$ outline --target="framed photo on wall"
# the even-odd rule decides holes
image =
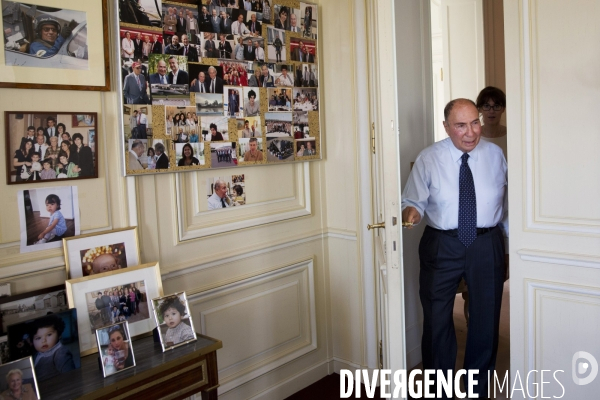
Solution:
[[[61,0],[44,0],[18,1],[0,0],[3,12],[2,27],[4,34],[4,50],[0,52],[0,88],[57,89],[110,91],[110,80],[108,30],[108,0],[91,1]]]
[[[6,184],[38,183],[45,181],[89,179],[98,177],[98,144],[97,113],[34,112],[5,111]]]
[[[141,260],[138,242],[137,227],[129,227],[108,232],[87,234],[63,239],[63,243],[67,275],[69,279],[78,278],[139,265]]]

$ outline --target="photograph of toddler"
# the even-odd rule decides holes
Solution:
[[[37,381],[43,381],[80,367],[80,357],[76,317],[76,310],[72,309],[61,313],[51,314],[23,323],[9,326],[8,330],[10,358],[22,357],[24,348],[28,349],[33,359]],[[28,346],[23,347],[17,339],[26,338]]]
[[[22,253],[62,247],[62,239],[80,235],[80,224],[77,186],[59,186],[59,187],[32,189],[17,192],[21,231],[20,235],[21,243],[20,249]]]
[[[130,339],[128,323],[124,321],[97,330],[97,340],[101,358],[104,377],[112,375],[121,371],[136,366],[132,345]]]
[[[193,340],[196,340],[196,336],[191,318],[187,313],[188,306],[185,292],[181,292],[161,298],[153,299],[154,312],[159,330],[163,351],[186,343]]]

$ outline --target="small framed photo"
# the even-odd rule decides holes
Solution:
[[[77,309],[80,347],[82,356],[91,354],[97,351],[97,345],[94,336],[96,330],[111,324],[118,322],[128,321],[131,335],[136,336],[152,331],[156,326],[155,321],[150,315],[149,299],[163,296],[162,284],[158,262],[141,265],[68,280],[66,282],[68,305]]]
[[[72,279],[139,265],[141,260],[138,241],[137,227],[130,227],[99,234],[95,233],[82,235],[63,239],[67,277]]]
[[[97,133],[97,113],[33,112],[19,112],[5,111],[6,180],[7,184],[39,183],[43,181],[55,181],[59,179],[71,180],[98,177],[98,150],[95,139],[92,147],[89,137],[90,132]]]
[[[96,330],[97,344],[99,351],[104,378],[130,368],[135,367],[136,364],[134,354],[131,338],[129,331],[129,325],[127,321],[123,321]]]
[[[40,399],[39,390],[34,369],[32,357],[27,357],[0,365],[0,397],[4,399]]]
[[[171,349],[188,343],[197,339],[194,329],[185,292],[180,292],[168,296],[156,298],[152,300],[153,309],[163,351]]]
[[[14,325],[8,326],[9,350],[10,360],[17,360],[31,355],[35,366],[35,373],[39,382],[44,381],[81,367],[76,310],[72,309],[63,312],[48,314],[38,318]]]

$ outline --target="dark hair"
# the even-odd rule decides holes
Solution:
[[[60,162],[60,158],[64,156],[66,159],[67,157],[67,161],[68,163],[68,158],[69,158],[68,154],[63,150],[62,150],[60,151],[59,151],[58,155],[58,159]],[[64,140],[63,143],[65,142]],[[66,165],[65,166],[66,168]]]
[[[47,204],[56,204],[57,206],[57,210],[60,210],[61,208],[61,202],[60,198],[56,195],[55,194],[51,194],[47,196],[45,202]]]
[[[280,9],[279,13],[280,17],[282,13],[286,13],[284,14],[289,15],[289,12],[287,7],[286,6],[282,6]]]
[[[500,89],[492,86],[488,86],[480,91],[476,101],[476,108],[481,109],[490,99],[494,101],[495,104],[498,104],[505,108],[506,104],[506,97],[504,92]]]
[[[63,129],[63,133],[67,132],[66,131],[66,127],[64,123],[58,123],[57,126],[57,131],[59,127],[62,127]]]
[[[151,155],[155,155],[156,154],[154,149],[153,147],[149,147],[147,151],[147,155],[148,157],[151,150],[153,154]]]
[[[183,147],[182,148],[182,157],[185,159],[184,151],[186,147],[189,147],[191,152],[190,159],[193,158],[194,154],[194,152],[193,148],[189,143],[185,143]]]
[[[258,144],[258,139],[256,137],[252,137],[251,139],[250,137],[249,143],[257,142]]]
[[[28,126],[27,131],[32,130],[36,131],[36,128],[33,126]]]
[[[209,126],[209,129],[213,129],[213,126],[216,132],[217,129],[217,125],[215,123],[211,123]]]
[[[73,143],[78,137],[82,142],[83,145],[83,137],[80,133],[76,133],[72,135]]]
[[[29,139],[23,141],[20,147],[20,149],[24,154],[26,150],[26,144],[29,142],[32,146],[33,149],[33,141]]]
[[[70,133],[65,130],[63,133],[64,134],[66,134],[69,138],[70,140],[71,138],[71,137]]]
[[[457,102],[467,102],[471,104],[475,107],[477,108],[475,104],[472,100],[463,98],[458,98],[448,102],[444,109],[444,120],[447,121],[451,111]]]
[[[36,130],[36,132],[42,130],[40,131],[45,132],[45,128],[41,127],[38,127]]]
[[[56,118],[52,116],[48,116],[50,117],[47,117],[46,121],[49,122],[47,121],[52,121],[56,122]]]
[[[120,324],[119,325],[115,325],[111,326],[107,329],[107,331],[109,338],[109,343],[110,341],[110,337],[111,337],[113,333],[118,332],[121,334],[124,340],[127,340],[127,337],[123,328]]]
[[[42,163],[43,164],[47,164],[52,165],[52,160],[48,158],[47,158],[43,160]]]
[[[248,93],[248,98],[252,97],[256,98],[256,92],[254,90],[250,90]]]
[[[240,196],[243,194],[243,189],[241,185],[236,185],[233,187],[233,191],[234,189],[239,197]]]
[[[68,140],[63,140],[60,145],[61,147],[64,143],[65,144],[70,148],[71,144],[72,143]]]
[[[185,305],[181,301],[177,295],[173,295],[175,296],[170,296],[164,299],[163,303],[159,307],[160,316],[164,316],[164,314],[169,308],[173,308],[177,310],[182,316],[186,313]]]
[[[33,338],[39,329],[43,328],[52,327],[56,330],[58,338],[60,338],[65,328],[65,324],[63,320],[58,315],[54,314],[48,314],[33,321],[29,326],[29,331],[31,339],[33,340]]]

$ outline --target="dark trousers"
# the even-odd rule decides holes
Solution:
[[[146,124],[141,124],[137,126],[138,132],[138,138],[141,139],[147,139]]]
[[[467,248],[459,241],[456,232],[441,231],[427,226],[424,232],[419,246],[420,268],[420,295],[424,316],[422,347],[423,369],[455,370],[457,347],[453,316],[453,309],[457,288],[461,278],[465,278],[469,292],[469,321],[466,350],[463,369],[479,369],[479,374],[475,376],[478,381],[474,391],[484,398],[487,397],[487,379],[488,371],[494,371],[498,346],[499,322],[504,280],[504,241],[501,230],[497,227],[486,233],[479,235],[473,243]]]

